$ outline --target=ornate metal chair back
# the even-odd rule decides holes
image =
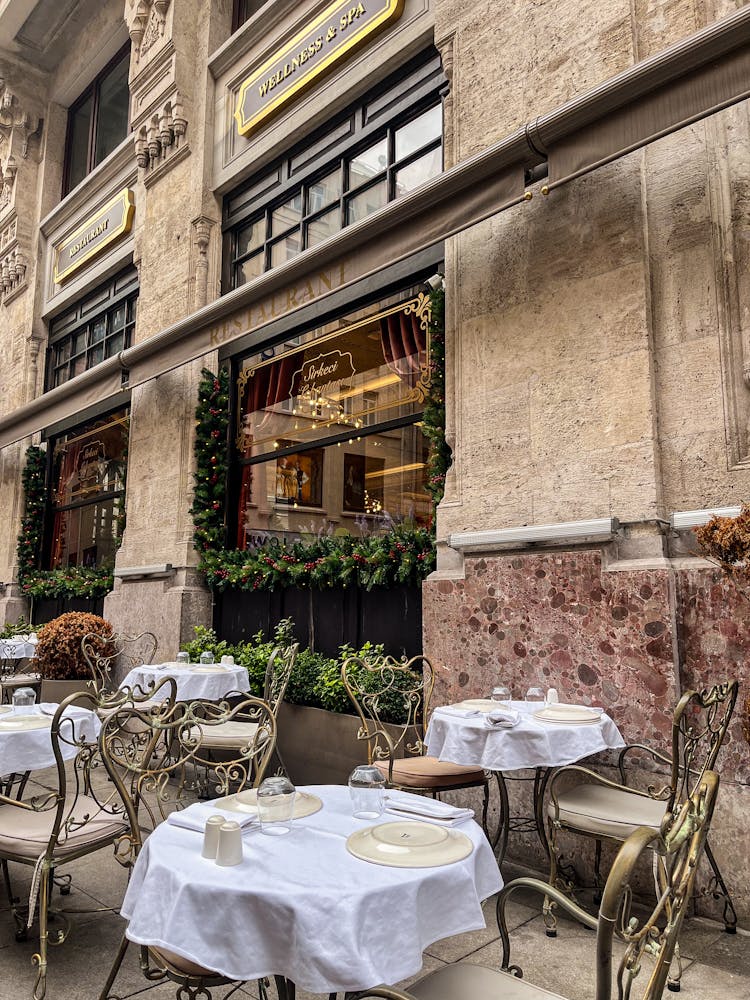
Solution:
[[[86,634],[82,641],[82,651],[91,671],[95,691],[102,697],[107,698],[111,697],[117,689],[116,679],[112,677],[115,666],[120,667],[126,672],[136,666],[152,663],[158,646],[156,636],[150,631],[131,636],[120,632],[102,636],[95,633]]]
[[[128,807],[135,827],[155,826],[176,809],[183,809],[199,798],[221,797],[260,784],[273,752],[276,739],[276,721],[270,706],[261,699],[249,697],[230,708],[227,703],[177,702],[171,697],[164,702],[146,707],[130,700],[113,708],[103,725],[101,738],[105,768]],[[228,747],[218,760],[201,738],[206,730],[237,719],[254,722],[242,747]],[[140,846],[139,842],[133,845],[135,852]]]
[[[429,660],[423,656],[416,656],[407,661],[398,661],[389,656],[366,658],[354,656],[346,659],[342,668],[342,678],[348,694],[361,720],[358,738],[368,742],[368,756],[370,761],[387,760],[406,755],[423,755],[425,751],[424,734],[434,682],[434,670]]]
[[[709,830],[719,785],[719,775],[706,768],[668,824],[658,834],[645,828],[638,829],[626,840],[618,854],[606,883],[599,914],[597,937],[597,1000],[610,1000],[612,985],[612,944],[615,936],[627,946],[617,969],[618,995],[624,1000],[629,1000],[633,991],[644,1000],[660,1000],[666,983],[683,919],[692,897],[696,875]],[[636,867],[644,856],[649,864],[655,864],[659,892],[655,907],[647,919],[639,919],[631,911],[633,896],[631,884]],[[642,971],[648,976],[641,989],[635,980]]]
[[[665,823],[700,783],[706,770],[713,770],[733,713],[738,693],[738,682],[734,680],[701,691],[687,690],[679,700],[673,714],[671,755],[668,757],[652,748],[641,744],[631,744],[620,753],[619,762],[620,776],[623,784],[627,784],[626,763],[633,752],[643,752],[655,762],[660,761],[670,767],[670,784],[659,785],[655,783],[646,789],[651,797],[665,801]]]
[[[285,647],[275,647],[270,655],[265,674],[263,698],[270,706],[276,718],[287,687],[298,651],[299,644],[295,643]]]

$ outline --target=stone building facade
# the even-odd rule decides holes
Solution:
[[[423,585],[423,647],[438,668],[438,698],[481,695],[500,675],[520,693],[534,681],[610,710],[628,739],[667,741],[670,709],[682,689],[737,675],[747,696],[749,635],[747,600],[694,550],[690,533],[670,529],[672,514],[738,506],[750,495],[750,368],[747,203],[750,163],[747,104],[734,104],[558,185],[544,181],[545,150],[528,143],[518,190],[503,200],[489,184],[481,186],[497,204],[457,236],[470,216],[431,228],[429,215],[450,210],[444,197],[431,205],[400,167],[416,165],[416,181],[436,182],[431,110],[441,106],[443,171],[473,162],[516,131],[740,9],[728,0],[510,4],[445,0],[199,3],[194,0],[83,0],[70,4],[22,0],[0,11],[0,430],[0,620],[29,612],[17,583],[16,542],[23,510],[21,474],[30,442],[72,442],[113,415],[127,415],[127,485],[108,479],[113,505],[124,489],[127,523],[103,613],[117,626],[152,628],[167,655],[211,614],[211,597],[197,572],[190,513],[196,392],[202,367],[259,356],[273,346],[376,314],[415,293],[438,270],[445,273],[447,334],[447,436],[454,455],[437,521],[438,569]],[[744,821],[750,809],[750,755],[737,718],[725,749],[715,852],[728,876],[742,923],[750,919]],[[362,190],[373,192],[381,168],[387,186],[364,202],[339,191],[342,217],[327,230],[318,209],[294,207],[336,162],[351,180],[358,150],[368,141],[390,143],[383,159],[358,165]],[[248,230],[257,212],[273,212],[272,174],[290,198],[279,259],[272,214],[263,238]],[[88,115],[88,161],[71,187],[72,114]],[[96,132],[117,118],[112,90],[122,58],[127,70],[127,116],[122,136]],[[93,319],[80,368],[70,363],[88,311],[106,317],[105,352],[97,356]],[[544,544],[508,546],[486,532],[531,525],[549,526]],[[555,525],[616,519],[607,538],[567,537]],[[403,132],[407,159],[399,160],[398,135],[417,119],[422,132]],[[399,421],[411,428],[409,402],[399,398]],[[61,501],[69,526],[80,501]],[[100,557],[81,543],[79,565]],[[324,73],[310,75],[321,55],[331,56]],[[254,265],[257,238],[266,264]]]

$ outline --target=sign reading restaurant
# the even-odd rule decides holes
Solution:
[[[131,231],[135,208],[132,191],[126,188],[121,191],[59,244],[55,248],[54,283],[60,284],[76,271],[122,235]]]
[[[349,55],[380,30],[401,16],[405,0],[364,0],[358,3],[347,0],[337,0],[326,8],[240,85],[235,115],[240,135],[246,135],[268,117],[318,79],[336,63]]]

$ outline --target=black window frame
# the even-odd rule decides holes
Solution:
[[[50,320],[45,367],[45,392],[69,381],[81,372],[71,374],[71,366],[77,357],[86,356],[83,372],[131,346],[137,315],[137,302],[139,295],[138,270],[131,266],[121,271],[106,282],[98,286],[68,309]],[[125,320],[122,328],[112,331],[111,322],[113,314],[123,303],[125,308]],[[66,360],[59,364],[55,364],[55,357],[61,345],[69,341],[72,347]],[[104,336],[95,341],[90,335],[92,327],[103,318],[105,323]],[[121,334],[123,338],[122,346],[108,353],[105,347]],[[86,340],[83,351],[73,352],[74,341],[83,334]],[[68,366],[68,376],[57,383],[55,375],[64,365]],[[94,361],[93,356],[101,344],[103,349],[101,358]]]
[[[62,198],[86,178],[98,164],[96,160],[96,150],[99,120],[99,112],[101,85],[119,63],[130,55],[131,44],[129,40],[108,62],[68,109],[65,145],[62,190]],[[93,97],[91,119],[89,127],[86,172],[83,177],[73,185],[70,177],[73,131],[72,125],[75,113],[88,99]],[[130,131],[130,98],[128,89],[128,109],[126,130],[123,141]]]
[[[267,0],[234,0],[233,6],[232,23],[232,33],[236,32],[244,24],[254,16],[265,4]]]
[[[353,198],[380,183],[384,177],[387,181],[386,204],[394,200],[396,172],[442,146],[442,134],[396,161],[394,133],[426,112],[441,105],[446,83],[438,52],[428,49],[290,149],[226,196],[224,202],[222,272],[222,295],[242,285],[237,279],[239,268],[250,259],[263,255],[262,273],[272,269],[271,252],[273,247],[297,232],[301,240],[300,253],[307,249],[306,228],[333,208],[335,200],[312,212],[303,203],[300,223],[272,234],[271,222],[274,211],[288,202],[298,192],[306,197],[308,188],[337,169],[341,171],[341,189],[338,197],[340,230],[348,226],[347,207]],[[349,189],[346,174],[348,161],[383,138],[387,141],[387,163],[377,174]],[[263,228],[260,254],[256,247],[245,253],[236,252],[240,232],[259,220]],[[303,156],[309,149],[315,151],[309,156]]]

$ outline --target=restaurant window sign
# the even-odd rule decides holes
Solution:
[[[271,536],[290,539],[323,532],[361,534],[389,528],[402,521],[423,525],[430,521],[430,498],[425,488],[429,446],[420,427],[429,367],[429,299],[422,293],[393,305],[372,307],[358,315],[339,318],[323,329],[309,331],[242,362],[237,381],[237,415],[235,445],[239,463],[237,546],[242,549],[261,543]]]
[[[129,415],[126,408],[57,437],[52,444],[52,523],[49,568],[54,569],[72,566],[95,567],[113,567],[124,518],[124,507]]]

